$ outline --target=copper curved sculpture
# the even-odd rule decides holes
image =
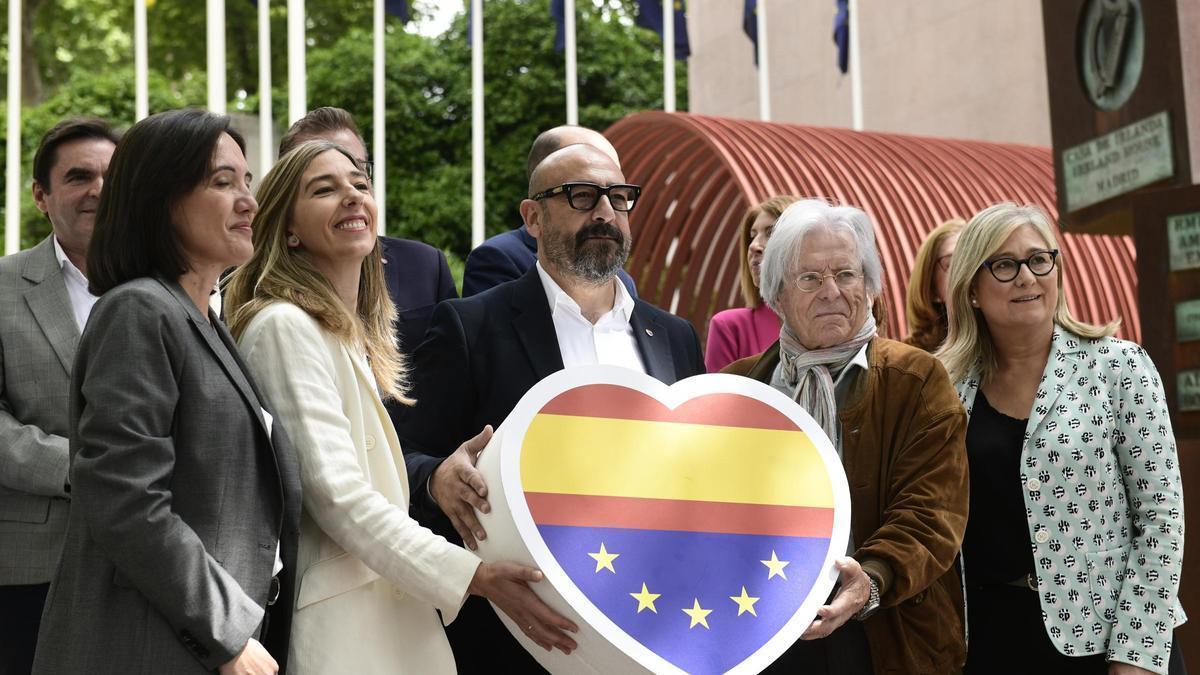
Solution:
[[[863,207],[872,218],[885,269],[884,293],[891,336],[905,336],[904,295],[915,252],[928,231],[949,217],[968,217],[989,204],[1006,200],[1040,205],[1057,220],[1052,156],[1049,149],[1031,146],[911,136],[653,111],[628,115],[605,132],[619,152],[627,180],[643,185],[643,196],[631,218],[634,243],[629,265],[642,297],[691,321],[702,335],[712,314],[740,304],[737,224],[748,206],[780,193],[812,196]],[[1064,287],[1072,310],[1080,319],[1102,323],[1122,317],[1121,336],[1140,341],[1134,246],[1130,237],[1061,234],[1061,246],[1068,263]]]

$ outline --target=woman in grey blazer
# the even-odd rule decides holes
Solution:
[[[970,513],[963,546],[969,627],[967,673],[1045,672],[1131,674],[1181,672],[1182,662],[1172,631],[1186,619],[1177,597],[1183,550],[1183,497],[1175,443],[1162,384],[1154,364],[1138,345],[1111,337],[1118,323],[1096,326],[1077,321],[1068,310],[1062,288],[1063,262],[1049,217],[1038,208],[1005,203],[982,210],[962,230],[949,272],[949,335],[939,353],[969,414],[967,445],[970,474]]]
[[[282,430],[275,426],[225,327],[209,307],[209,297],[221,272],[250,258],[250,224],[258,206],[250,191],[243,141],[224,117],[197,110],[180,110],[154,115],[133,126],[115,150],[100,201],[88,261],[88,279],[98,300],[79,345],[71,391],[70,475],[73,501],[62,557],[43,614],[34,671],[38,673],[275,673],[286,660],[300,503],[297,465]]]

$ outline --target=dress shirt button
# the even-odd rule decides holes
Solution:
[[[1040,544],[1049,541],[1050,537],[1049,533],[1045,529],[1039,530],[1035,533],[1034,538],[1035,541]]]
[[[368,451],[373,450],[376,446],[376,438],[372,435],[367,435],[365,438],[365,446]]]
[[[1041,484],[1039,480],[1034,478],[1028,480],[1027,484],[1027,488],[1031,491],[1039,491],[1041,487]]]

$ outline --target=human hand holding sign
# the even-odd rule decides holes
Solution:
[[[429,485],[430,495],[447,516],[468,549],[476,550],[478,540],[486,539],[486,534],[475,514],[475,508],[485,514],[490,512],[490,506],[487,501],[488,490],[485,480],[476,468],[479,454],[491,439],[493,431],[491,425],[486,425],[480,433],[462,444],[437,467],[430,479]]]

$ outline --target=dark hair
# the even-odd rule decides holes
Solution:
[[[171,211],[181,198],[203,182],[209,173],[216,148],[222,134],[228,134],[245,153],[244,138],[231,127],[229,118],[197,109],[179,109],[156,114],[142,120],[129,129],[114,152],[100,198],[87,260],[90,292],[99,295],[131,279],[149,276],[176,279],[187,271],[187,264],[177,239]]]
[[[282,157],[302,142],[319,137],[326,133],[347,130],[351,132],[366,146],[351,113],[341,108],[325,106],[314,109],[292,124],[280,140],[278,152],[279,157]],[[359,158],[353,159],[356,163]]]
[[[74,117],[60,121],[45,134],[41,139],[33,159],[33,179],[46,193],[51,192],[51,171],[57,160],[57,149],[64,144],[83,139],[98,139],[107,140],[116,145],[120,140],[121,136],[108,121],[95,117]]]

